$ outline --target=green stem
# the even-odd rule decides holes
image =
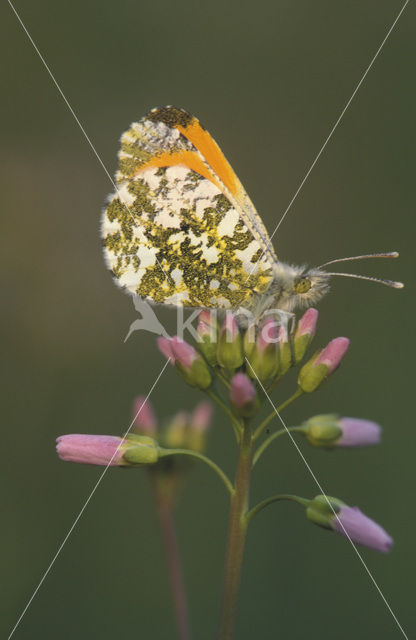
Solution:
[[[231,385],[227,378],[223,374],[217,367],[216,372],[216,373],[218,377],[229,390],[231,387]]]
[[[259,426],[256,430],[253,437],[254,441],[257,440],[263,431],[273,419],[279,413],[295,400],[301,396],[303,392],[299,387],[294,394],[279,406],[279,407],[266,417],[266,418]]]
[[[250,522],[253,517],[263,509],[269,505],[277,501],[284,500],[289,500],[300,504],[305,507],[309,506],[310,500],[305,499],[295,495],[285,494],[278,494],[270,497],[264,500],[251,509],[247,515],[247,521]]]
[[[299,427],[293,426],[286,429],[284,428],[274,433],[267,438],[258,448],[255,453],[253,457],[253,464],[252,462],[253,468],[261,456],[268,447],[274,440],[282,435],[286,435],[289,432],[300,432],[300,433],[304,432],[304,427]]]
[[[173,503],[168,493],[164,491],[163,479],[155,477],[152,482],[153,486],[156,505],[168,567],[173,601],[180,640],[190,640],[190,634],[188,609],[180,557],[176,536],[173,514]]]
[[[159,448],[159,457],[161,458],[173,455],[182,455],[189,456],[202,461],[207,464],[210,468],[214,470],[221,479],[230,494],[232,495],[234,490],[231,482],[223,470],[212,460],[206,456],[196,451],[188,449],[167,449]]]
[[[241,424],[237,417],[233,414],[231,410],[223,400],[211,389],[207,389],[206,392],[209,397],[222,409],[229,418],[233,427],[237,440],[238,442],[242,428]]]
[[[231,497],[228,534],[224,573],[218,640],[233,640],[237,609],[238,596],[241,578],[241,571],[248,524],[247,518],[253,443],[250,428],[246,423],[240,441],[237,468],[236,472],[234,490]]]

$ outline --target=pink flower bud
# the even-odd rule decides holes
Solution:
[[[188,413],[184,411],[180,411],[174,416],[165,430],[164,443],[168,448],[181,448],[186,446],[186,432],[190,417]]]
[[[256,390],[250,379],[244,373],[237,373],[232,379],[231,384],[230,399],[235,408],[242,412],[246,409],[252,409],[256,396]]]
[[[156,431],[157,425],[156,417],[150,404],[144,396],[139,396],[134,400],[133,407],[133,420],[134,418],[133,427],[134,431],[151,435],[154,435]]]
[[[199,313],[198,318],[198,323],[202,323],[209,327],[217,327],[217,323],[216,314],[215,312],[204,309]]]
[[[269,316],[265,321],[260,330],[257,340],[257,347],[261,355],[266,349],[270,345],[276,345],[279,340],[279,331],[277,323],[273,317]]]
[[[193,347],[183,340],[176,336],[171,339],[170,345],[176,363],[180,364],[189,372],[194,361],[200,357],[196,350]]]
[[[312,445],[331,449],[335,447],[357,447],[378,444],[380,440],[380,435],[381,429],[378,424],[365,420],[353,418],[340,418],[335,414],[321,414],[309,418],[303,425],[303,433]]]
[[[242,337],[236,320],[233,314],[228,311],[220,331],[219,339],[217,349],[217,362],[229,372],[231,372],[240,367],[244,361],[244,357]]]
[[[195,408],[190,418],[187,436],[187,445],[190,449],[201,452],[205,449],[206,439],[206,434],[211,422],[213,410],[211,404],[207,402],[200,402]]]
[[[215,314],[205,310],[200,312],[198,318],[197,331],[199,338],[199,343],[198,348],[203,354],[211,366],[215,366],[217,363],[217,349],[218,327]]]
[[[239,329],[238,324],[235,317],[231,312],[227,312],[221,329],[221,334],[227,333],[227,341],[232,342],[239,334]]]
[[[339,419],[338,423],[343,433],[336,443],[336,446],[343,447],[356,447],[374,445],[379,443],[381,438],[381,428],[377,423],[362,419],[344,417]]]
[[[171,361],[172,365],[174,362],[174,355],[172,349],[171,342],[172,338],[167,338],[160,336],[162,337],[157,338],[157,344],[159,349],[164,356]]]
[[[332,530],[348,538],[353,542],[376,550],[382,552],[386,552],[390,550],[393,544],[393,540],[382,527],[362,513],[357,507],[350,507],[337,498],[322,495],[318,495],[314,499],[310,501],[306,511],[306,515],[309,520],[321,527]]]
[[[299,387],[305,392],[309,393],[315,391],[330,374],[333,373],[340,364],[350,344],[350,340],[344,337],[340,337],[332,340],[327,346],[304,365],[300,371],[298,378]]]
[[[202,432],[206,430],[209,426],[211,422],[213,411],[212,405],[207,402],[200,402],[195,408],[191,416],[190,423],[191,428],[198,432]]]
[[[295,334],[295,340],[303,335],[307,335],[311,338],[315,335],[317,322],[318,318],[318,311],[313,308],[309,308],[301,318],[298,323],[297,328]]]
[[[318,316],[318,312],[316,309],[310,308],[305,313],[299,321],[294,335],[293,344],[294,356],[295,364],[298,364],[303,358],[312,340],[315,333]]]
[[[210,338],[212,334],[212,328],[204,322],[200,321],[198,321],[197,326],[197,331],[198,335],[202,338],[206,337]]]
[[[123,459],[124,447],[123,439],[115,436],[79,434],[69,434],[58,437],[56,449],[59,457],[65,461],[104,466],[115,466],[124,464]]]
[[[381,526],[371,519],[362,513],[358,507],[342,506],[338,512],[336,517],[332,518],[332,526],[333,530],[347,537],[347,534],[353,542],[373,549],[384,553],[388,552],[391,548],[393,544],[393,540]]]
[[[323,349],[314,362],[315,366],[322,364],[328,366],[328,375],[332,373],[340,364],[349,346],[350,342],[348,338],[344,337],[338,337],[329,342],[327,346]]]

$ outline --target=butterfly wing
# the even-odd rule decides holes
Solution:
[[[265,228],[243,188],[215,141],[193,116],[175,107],[156,108],[122,135],[116,190],[103,214],[102,233],[106,263],[120,286],[135,294],[154,302],[174,305],[234,308],[247,305],[255,293],[261,293],[268,288],[272,277],[272,265],[277,259],[270,244]]]

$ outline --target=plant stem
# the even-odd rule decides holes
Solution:
[[[258,448],[255,453],[253,457],[253,461],[252,466],[254,466],[257,462],[263,453],[274,440],[282,435],[286,435],[288,431],[291,432],[304,432],[304,427],[299,427],[293,426],[286,429],[282,429],[270,435]]]
[[[285,408],[295,400],[303,395],[303,391],[299,388],[298,388],[293,395],[284,402],[275,410],[266,417],[266,418],[259,426],[256,430],[253,437],[254,440],[257,440],[258,438],[271,421],[275,417]]]
[[[272,496],[264,500],[251,509],[247,515],[247,521],[250,522],[253,517],[263,509],[269,505],[277,501],[286,500],[292,501],[302,505],[302,506],[306,507],[310,504],[310,500],[299,497],[299,496],[287,494],[281,494]]]
[[[224,572],[218,640],[233,640],[237,609],[238,596],[241,578],[241,571],[248,524],[247,518],[251,468],[252,449],[253,445],[250,427],[246,424],[240,438],[238,460],[234,488],[230,504],[229,527]]]
[[[229,418],[235,433],[237,441],[238,441],[240,434],[242,428],[239,420],[234,416],[232,412],[225,402],[219,397],[217,393],[211,389],[207,389],[206,392],[209,397],[220,407]]]
[[[181,565],[179,551],[176,538],[173,514],[174,505],[169,496],[165,493],[157,478],[153,485],[156,504],[156,508],[160,524],[164,547],[166,555],[169,573],[172,595],[178,630],[178,637],[182,640],[190,640],[190,631],[187,602]]]

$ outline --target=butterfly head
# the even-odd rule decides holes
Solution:
[[[280,310],[289,312],[314,306],[329,290],[329,274],[318,268],[310,269],[303,266],[293,266],[282,263],[278,263],[274,269],[274,276],[270,291],[275,307]]]
[[[329,281],[331,276],[341,276],[376,282],[394,288],[399,289],[403,287],[402,283],[380,278],[355,274],[335,272],[328,272],[323,268],[335,263],[359,260],[367,258],[398,258],[398,253],[394,251],[382,253],[369,254],[333,260],[315,268],[298,267],[281,263],[275,263],[273,271],[274,277],[269,291],[272,305],[279,310],[289,312],[310,307],[316,304],[329,290]]]

